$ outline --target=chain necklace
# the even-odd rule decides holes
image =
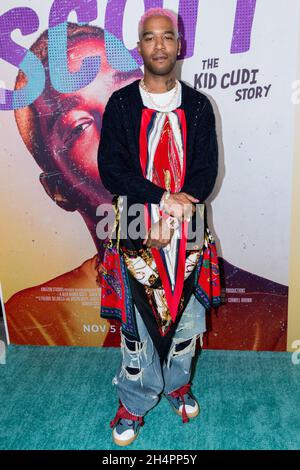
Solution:
[[[179,80],[175,79],[175,85],[173,89],[175,90],[171,98],[168,103],[164,105],[160,105],[156,103],[155,102],[150,94],[150,92],[146,86],[144,82],[144,78],[140,80],[140,86],[143,88],[147,95],[149,99],[155,107],[162,108],[160,109],[165,109],[170,106],[170,105],[178,93],[178,81]]]

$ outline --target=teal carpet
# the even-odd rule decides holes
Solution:
[[[184,425],[164,398],[145,416],[145,423],[138,438],[128,449],[186,450],[217,449],[300,449],[300,365],[293,365],[290,353],[207,350],[203,350],[197,359],[192,389],[200,402],[201,412],[197,418]],[[43,347],[12,346],[7,347],[6,365],[0,365],[0,449],[121,449],[112,443],[109,421],[114,417],[118,403],[115,390],[111,383],[120,358],[120,350],[112,348]]]

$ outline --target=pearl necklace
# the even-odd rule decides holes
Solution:
[[[146,86],[144,82],[144,78],[140,80],[140,86],[143,88],[152,104],[156,107],[163,109],[167,108],[171,104],[175,97],[178,93],[178,81],[179,80],[175,79],[175,86],[172,88],[175,90],[172,96],[172,97],[167,104],[163,105],[160,105],[156,103],[155,102],[150,94],[150,92]]]

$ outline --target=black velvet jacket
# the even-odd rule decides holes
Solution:
[[[105,188],[113,194],[127,196],[128,206],[132,203],[143,203],[147,202],[158,204],[165,190],[143,177],[139,156],[139,138],[141,115],[144,107],[139,88],[139,78],[130,84],[114,92],[108,100],[103,116],[100,144],[98,150],[98,166],[101,179]],[[212,106],[208,98],[202,93],[190,87],[180,80],[182,87],[182,99],[180,107],[185,111],[187,128],[186,163],[186,173],[184,185],[181,190],[199,199],[202,204],[213,189],[217,175],[218,167],[218,149],[215,126],[215,118]]]

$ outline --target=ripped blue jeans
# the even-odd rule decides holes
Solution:
[[[143,416],[158,403],[160,393],[167,394],[188,383],[190,379],[192,362],[195,352],[198,337],[202,345],[203,334],[206,330],[206,309],[192,294],[175,331],[167,358],[161,367],[160,359],[137,308],[135,307],[137,325],[140,338],[140,342],[128,340],[121,332],[121,346],[122,358],[117,372],[112,382],[116,387],[119,398],[127,410],[134,415]]]

